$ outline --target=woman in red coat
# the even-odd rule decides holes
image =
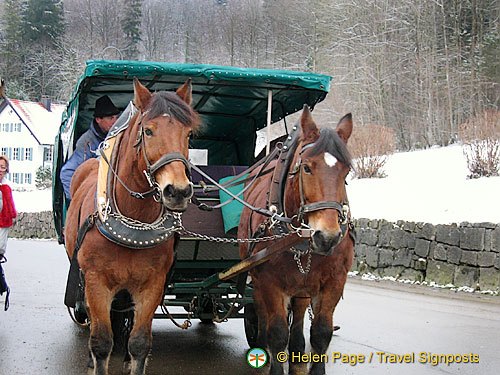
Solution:
[[[17,215],[14,204],[10,187],[2,182],[5,174],[9,172],[9,162],[6,156],[0,155],[0,260],[2,259],[6,249],[9,230],[13,224],[13,220]]]

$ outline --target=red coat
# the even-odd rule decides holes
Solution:
[[[17,215],[12,196],[11,188],[5,184],[0,185],[0,190],[2,193],[3,205],[2,210],[0,213],[0,228],[12,227],[13,223],[13,220]]]

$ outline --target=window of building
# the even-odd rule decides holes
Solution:
[[[7,156],[8,158],[8,148],[6,147],[2,147],[1,150],[1,155]]]
[[[13,183],[17,183],[18,185],[19,181],[19,173],[15,172],[13,173],[12,174],[12,181]]]
[[[2,126],[2,131],[4,132],[8,132],[9,130],[9,124],[7,123],[3,123]]]
[[[44,149],[44,161],[47,162],[52,162],[52,155],[53,153],[52,148],[47,148],[49,147],[45,148]]]
[[[26,175],[25,173],[25,183],[28,184],[32,184],[32,175],[31,173],[27,173]]]
[[[20,148],[15,148],[14,147],[13,152],[12,160],[20,160]]]
[[[33,148],[26,148],[25,151],[25,160],[33,161],[32,160]]]

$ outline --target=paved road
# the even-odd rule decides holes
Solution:
[[[327,355],[327,374],[499,374],[500,365],[500,297],[480,296],[402,285],[388,282],[380,283],[350,279],[336,313],[336,323],[342,327],[334,336]],[[4,267],[12,290],[10,310],[0,312],[0,375],[7,374],[87,375],[87,349],[88,331],[75,326],[70,320],[62,302],[68,263],[63,247],[52,241],[31,241],[9,240],[7,254],[9,261]],[[253,370],[246,362],[247,347],[241,319],[217,325],[204,325],[196,323],[187,331],[181,331],[165,320],[154,320],[154,345],[148,367],[148,375],[171,374],[245,374],[265,373],[266,369]],[[451,355],[477,355],[479,363],[443,364],[419,364],[420,352]],[[364,362],[353,365],[333,360],[334,352],[355,356],[364,356]],[[389,361],[407,353],[410,360],[413,352],[414,363],[380,363],[380,357]],[[110,374],[120,374],[120,356],[113,356],[110,366]]]

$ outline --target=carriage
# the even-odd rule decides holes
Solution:
[[[245,272],[301,240],[297,235],[284,238],[277,236],[264,254],[241,261],[235,232],[242,206],[238,199],[231,197],[241,191],[243,184],[234,184],[234,175],[245,181],[245,171],[256,162],[257,131],[302,109],[305,103],[312,108],[327,96],[331,77],[310,73],[276,70],[249,69],[221,66],[130,61],[93,60],[87,62],[85,71],[78,82],[64,114],[54,151],[53,202],[54,221],[60,244],[64,242],[63,233],[68,207],[59,177],[61,167],[72,153],[77,140],[87,130],[91,120],[96,99],[107,94],[118,108],[126,112],[134,95],[133,78],[137,78],[151,91],[173,91],[189,78],[192,85],[192,106],[201,118],[202,127],[190,141],[189,161],[197,167],[192,172],[194,196],[186,211],[181,215],[182,231],[178,232],[175,260],[166,280],[163,301],[155,314],[155,318],[169,318],[185,329],[193,318],[203,322],[222,321],[231,318],[244,318],[246,335],[250,347],[255,346],[257,333],[257,318],[253,307],[252,284],[247,281]],[[70,306],[78,323],[86,323],[87,317],[82,302],[84,297],[81,293]],[[284,132],[288,134],[291,130],[284,120]],[[217,183],[225,181],[227,187],[217,187]],[[221,204],[225,204],[221,209],[210,208]],[[268,136],[267,154],[271,152]]]

